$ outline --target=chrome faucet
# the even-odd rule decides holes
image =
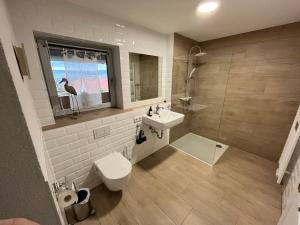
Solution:
[[[156,109],[154,113],[158,115],[159,115],[159,113],[160,109],[164,109],[164,107],[160,107],[158,104],[156,107]]]

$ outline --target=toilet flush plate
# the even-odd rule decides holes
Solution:
[[[110,134],[110,127],[108,126],[104,126],[106,127],[100,127],[93,130],[94,138],[95,139],[103,138],[103,137],[111,135]]]

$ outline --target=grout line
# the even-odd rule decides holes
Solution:
[[[127,210],[133,215],[134,220],[139,224],[136,225],[142,225],[143,222],[141,221],[135,212],[135,210],[132,211],[129,206],[128,208],[127,206]],[[135,202],[138,202],[137,198],[136,200],[131,190],[129,189],[126,190],[126,191],[131,197]],[[157,205],[152,199],[148,197],[151,202],[156,206],[158,207],[158,209],[162,211],[162,213],[166,214],[157,206]],[[128,204],[124,204],[125,206]],[[173,222],[172,219],[171,221]]]
[[[184,223],[187,218],[191,213],[194,208],[192,207],[188,213],[186,215],[181,223],[181,225]]]
[[[166,190],[168,190],[171,194],[175,196],[179,199],[185,202],[186,202],[185,200],[178,196],[177,196],[178,194],[173,192],[168,186],[159,180],[157,179],[155,175],[148,171],[145,172],[147,173],[154,178],[156,182],[166,188]],[[149,198],[162,212],[164,214],[175,224],[173,225],[177,225],[177,223],[173,220],[169,216],[164,210],[164,209],[159,206],[153,199],[149,197]],[[185,220],[185,219],[191,211],[193,208],[192,206],[191,209],[184,218],[183,221]],[[179,193],[182,193],[188,186],[187,184],[187,187]],[[187,204],[189,205],[188,202]]]
[[[228,85],[230,78],[230,72],[232,64],[233,58],[233,51],[232,49],[230,61],[229,65],[228,76],[226,83],[226,87],[225,88],[223,101],[222,108],[220,115],[220,117],[218,129],[218,138],[221,138],[219,137],[220,133],[220,130],[221,124],[224,108],[227,92]]]
[[[176,225],[176,222],[171,219],[173,218],[170,218],[168,214],[158,205],[151,199],[153,203],[157,206],[166,217],[169,218],[170,221],[175,225]]]

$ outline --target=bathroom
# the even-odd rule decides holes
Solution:
[[[239,2],[219,0],[203,1],[139,1],[51,0],[0,0],[0,56],[2,117],[0,163],[0,225],[12,223],[54,225],[68,224],[89,225],[199,224],[258,225],[289,225],[298,224],[299,145],[298,127],[300,95],[300,3],[292,0],[282,1]],[[61,193],[74,193],[80,189],[89,190],[89,215],[79,219],[69,213],[62,205]],[[83,78],[82,73],[91,74]]]

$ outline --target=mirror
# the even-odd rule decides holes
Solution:
[[[159,89],[160,83],[159,79],[160,75],[159,57],[157,56],[148,55],[135,53],[129,53],[130,75],[131,97],[131,101],[134,102],[142,100],[157,98],[159,97]]]

